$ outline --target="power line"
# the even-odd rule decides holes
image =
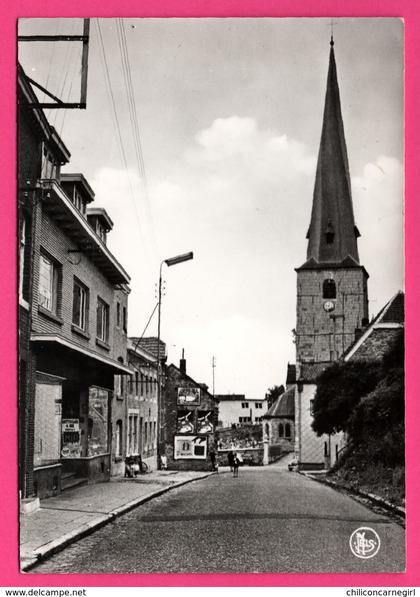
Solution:
[[[99,19],[96,19],[96,23],[98,31],[101,50],[102,63],[104,68],[106,85],[111,103],[113,118],[118,140],[120,153],[123,164],[126,170],[130,194],[134,205],[136,217],[138,225],[139,236],[143,242],[143,238],[141,232],[141,224],[135,201],[133,188],[131,182],[126,154],[125,150],[115,102],[106,54],[102,33],[100,25]]]
[[[117,27],[117,33],[120,50],[122,67],[123,72],[132,133],[137,162],[137,166],[140,178],[143,184],[143,190],[145,214],[149,222],[149,228],[153,245],[156,246],[156,239],[154,233],[154,227],[150,207],[147,179],[142,147],[139,119],[137,110],[129,55],[124,23],[123,18],[116,19]]]

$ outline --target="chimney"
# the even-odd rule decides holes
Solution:
[[[186,361],[184,357],[184,349],[182,349],[182,357],[180,360],[180,366],[179,366],[181,373],[186,374]]]
[[[364,331],[364,330],[360,328],[356,328],[355,331],[355,340],[357,340],[363,335]]]

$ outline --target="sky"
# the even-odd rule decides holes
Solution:
[[[177,364],[184,347],[188,374],[212,388],[212,356],[216,357],[215,392],[263,397],[269,387],[285,383],[287,363],[296,361],[292,333],[296,317],[296,268],[304,262],[326,85],[331,29],[331,19],[134,19],[123,19],[144,167],[137,167],[116,19],[91,19],[87,110],[50,110],[47,114],[72,154],[66,172],[83,172],[96,194],[93,206],[105,207],[114,223],[107,244],[131,277],[128,330],[131,336],[141,335],[155,306],[160,261],[193,250],[194,260],[171,267],[163,266],[164,288],[161,335],[168,348],[168,361]],[[400,19],[345,19],[333,19],[335,50],[356,222],[360,232],[359,259],[369,273],[370,316],[374,315],[403,285],[403,25]],[[20,43],[19,57],[27,74],[64,99],[76,102],[80,83],[80,43]],[[81,33],[81,19],[21,19],[19,33]],[[157,335],[156,313],[144,335]],[[106,83],[108,72],[119,128],[115,124],[112,101]],[[100,35],[105,48],[106,68],[101,53]]]

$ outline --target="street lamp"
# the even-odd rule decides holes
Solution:
[[[157,395],[158,417],[158,436],[157,440],[158,452],[158,456],[159,460],[158,465],[160,467],[162,432],[162,415],[161,392],[161,374],[160,351],[160,338],[161,316],[162,281],[162,267],[164,263],[169,267],[193,259],[193,251],[163,260],[160,265],[159,274],[158,301],[158,335],[157,358]]]

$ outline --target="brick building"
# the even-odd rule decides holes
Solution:
[[[312,429],[312,402],[315,394],[317,377],[330,363],[338,360],[353,343],[357,334],[368,324],[368,312],[367,273],[359,260],[357,241],[359,234],[354,220],[349,169],[341,110],[333,41],[331,45],[323,122],[314,189],[311,219],[307,235],[308,242],[306,262],[297,269],[296,379],[295,406],[296,438],[295,445],[300,468],[319,468],[328,467],[334,463],[336,453],[341,449],[344,440],[342,434],[318,437]]]
[[[219,413],[218,418],[218,426],[221,428],[231,427],[233,425],[239,426],[240,425],[260,423],[267,410],[267,400],[264,398],[249,398],[244,395],[238,394],[225,394],[223,395],[217,395]]]
[[[162,421],[159,445],[161,455],[166,455],[169,470],[211,470],[212,466],[210,455],[218,450],[215,441],[215,428],[217,424],[217,400],[209,393],[206,385],[198,383],[186,373],[186,360],[182,357],[179,368],[172,364],[165,368],[165,382],[161,413]]]
[[[130,373],[126,360],[126,325],[129,276],[106,246],[106,236],[113,224],[105,210],[88,208],[95,195],[82,174],[61,174],[61,166],[69,161],[70,155],[64,144],[41,110],[28,108],[28,103],[36,102],[36,97],[21,68],[18,74],[19,112],[18,143],[20,260],[19,265],[19,353],[20,365],[19,404],[20,488],[22,497],[46,496],[58,493],[67,484],[82,481],[108,480],[110,475],[111,421],[112,398],[115,373]]]

